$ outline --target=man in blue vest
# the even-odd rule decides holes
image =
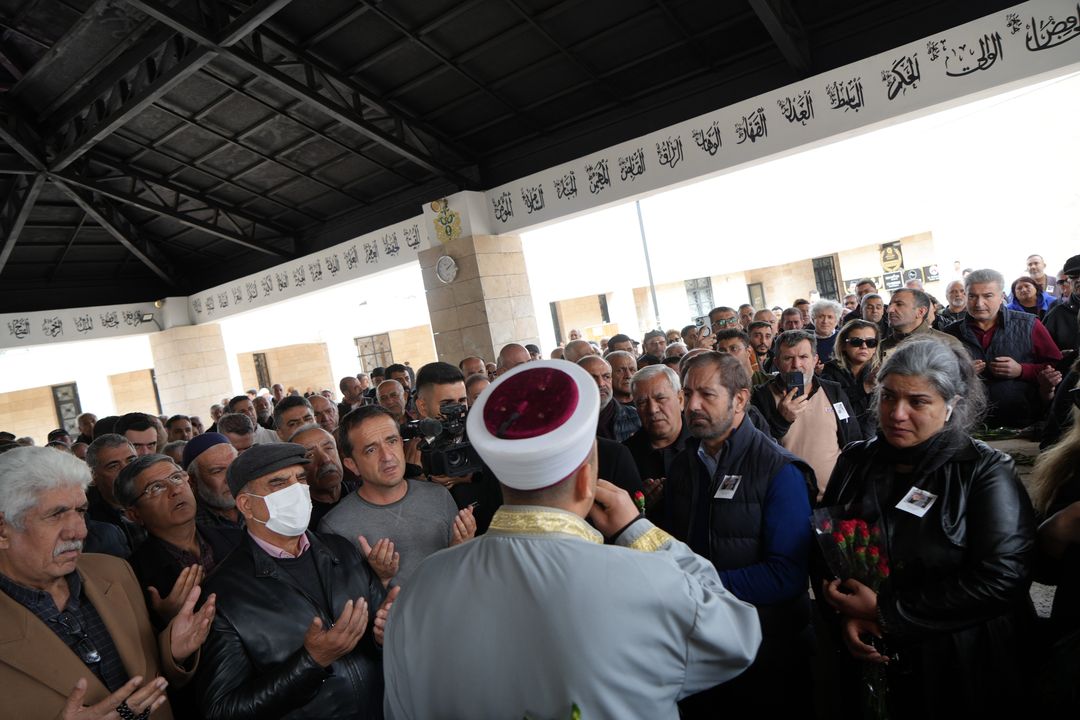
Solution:
[[[990,404],[987,425],[1025,428],[1043,417],[1045,404],[1060,377],[1051,366],[1062,359],[1061,352],[1042,323],[1033,315],[1004,308],[1004,277],[995,270],[983,269],[971,272],[964,280],[967,297],[967,319],[949,326],[945,331],[960,340],[974,359],[976,371],[986,384]]]
[[[766,716],[792,717],[812,711],[809,658],[812,645],[808,583],[808,558],[811,542],[809,495],[817,490],[811,468],[745,420],[750,398],[750,376],[743,363],[731,355],[708,351],[687,361],[684,378],[685,420],[691,436],[670,469],[664,491],[665,516],[662,527],[713,563],[725,588],[757,609],[762,627],[763,643],[754,664],[742,676],[683,702],[683,718],[714,717],[717,707],[755,707]],[[777,678],[783,678],[783,692],[776,692]]]

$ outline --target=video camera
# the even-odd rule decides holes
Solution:
[[[443,421],[427,418],[407,423],[401,427],[401,435],[404,440],[419,437],[423,439],[420,447],[422,468],[427,475],[438,475],[452,477],[460,477],[482,470],[484,464],[469,442],[453,442],[465,431],[465,421],[468,410],[464,404],[442,405],[440,412],[444,419]]]

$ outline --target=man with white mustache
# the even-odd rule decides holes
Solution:
[[[4,716],[24,718],[143,717],[164,720],[174,717],[164,689],[171,684],[177,688],[189,682],[215,613],[216,601],[212,594],[197,613],[193,609],[202,592],[197,585],[191,588],[175,617],[156,638],[138,585],[126,562],[107,555],[81,554],[85,534],[86,488],[91,479],[86,465],[72,456],[45,448],[28,447],[9,451],[0,456],[0,618],[0,685],[5,691]],[[140,669],[140,674],[129,675],[128,667]]]

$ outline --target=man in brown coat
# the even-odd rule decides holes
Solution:
[[[176,618],[155,638],[140,588],[127,562],[109,556],[80,553],[87,530],[83,518],[87,506],[85,491],[91,477],[85,465],[69,455],[42,448],[20,448],[0,455],[0,617],[0,687],[4,688],[4,716],[23,718],[150,718],[168,720],[173,717],[164,692],[169,683],[180,687],[192,677],[200,648],[208,633],[216,605],[212,595],[199,612],[194,612],[200,588],[193,588]]]

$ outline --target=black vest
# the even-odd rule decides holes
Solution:
[[[785,465],[793,464],[807,477],[807,491],[812,505],[817,492],[813,471],[806,463],[779,445],[745,419],[730,436],[714,477],[708,478],[706,468],[698,456],[700,440],[692,437],[687,440],[686,447],[675,459],[665,486],[666,519],[663,528],[680,540],[687,541],[699,532],[695,525],[697,503],[708,503],[707,524],[707,548],[693,548],[713,563],[718,571],[745,567],[763,561],[762,535],[763,507],[772,480]],[[809,599],[806,592],[790,600],[770,607],[757,606],[762,625],[763,643],[759,659],[807,649],[805,631],[809,622]],[[731,499],[713,499],[724,475],[742,475],[737,491]]]
[[[1036,362],[1031,337],[1036,317],[1027,313],[1001,308],[998,323],[987,349],[983,349],[968,321],[961,321],[949,326],[945,331],[960,339],[973,358],[989,363],[996,357],[1007,356],[1022,364]],[[980,377],[984,380],[991,406],[988,420],[989,424],[1003,423],[1013,427],[1022,427],[1037,419],[1038,410],[1041,406],[1036,385],[1017,378],[997,378],[984,371]]]

